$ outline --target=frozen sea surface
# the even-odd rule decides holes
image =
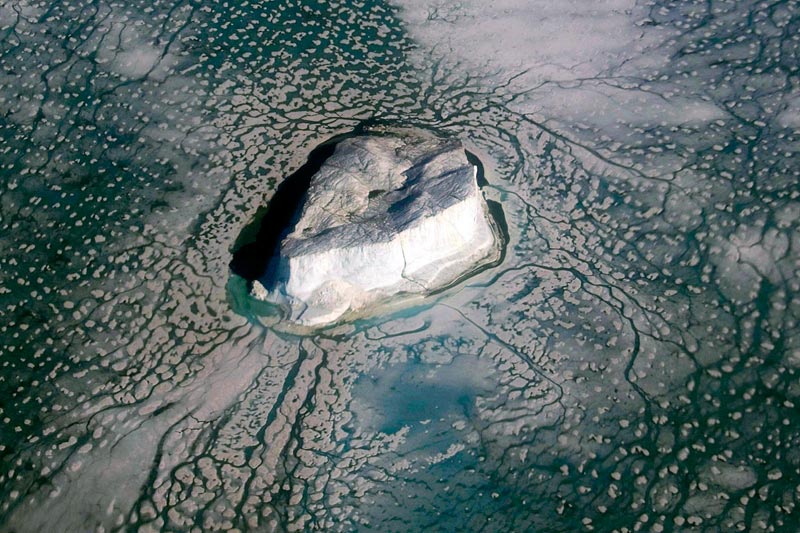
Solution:
[[[459,531],[798,531],[800,491],[800,230],[800,8],[796,2],[506,0],[277,2],[7,0],[0,7],[0,531]],[[369,119],[433,129],[461,138],[487,164],[488,197],[503,204],[510,240],[503,263],[411,309],[304,337],[277,333],[244,310],[228,267],[234,242],[284,177],[300,166],[314,146]]]

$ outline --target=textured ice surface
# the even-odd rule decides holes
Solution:
[[[798,97],[800,15],[798,1],[405,0],[399,8],[371,0],[229,2],[158,0],[4,0],[0,5],[0,526],[2,531],[576,531],[800,531],[800,227]],[[504,262],[417,306],[300,337],[277,332],[237,314],[228,299],[230,251],[242,229],[313,147],[371,117],[437,131],[462,140],[490,169],[486,197],[502,202],[509,235]]]
[[[477,168],[469,163],[460,142],[409,131],[393,136],[363,136],[346,139],[337,144],[335,151],[312,178],[296,224],[280,244],[269,283],[273,294],[266,295],[262,284],[255,282],[253,295],[289,306],[289,320],[308,326],[324,325],[336,321],[345,313],[354,312],[401,295],[426,294],[441,288],[499,256],[499,242],[476,179]]]

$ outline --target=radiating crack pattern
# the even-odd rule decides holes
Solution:
[[[795,2],[669,1],[586,3],[573,0],[424,2],[420,0],[333,2],[83,1],[47,2],[10,0],[0,7],[0,529],[11,531],[302,531],[798,531],[800,314],[800,164],[800,10]],[[423,127],[461,138],[486,165],[486,196],[502,204],[510,240],[502,263],[406,309],[301,337],[273,330],[236,302],[228,265],[235,239],[281,182],[324,140],[351,130],[365,119]]]

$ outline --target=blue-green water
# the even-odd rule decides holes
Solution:
[[[800,10],[796,2],[505,0],[363,2],[43,2],[10,0],[0,5],[0,525],[2,531],[583,531],[798,531],[800,489],[800,327],[800,158]],[[235,240],[284,177],[300,166],[313,146],[368,119],[425,127],[459,137],[487,164],[488,197],[502,204],[511,239],[503,263],[411,309],[302,338],[284,334],[239,315],[243,307],[233,300],[228,265]]]

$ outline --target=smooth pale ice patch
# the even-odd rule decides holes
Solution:
[[[395,0],[413,36],[429,47],[441,47],[469,65],[514,73],[527,69],[534,78],[552,80],[596,76],[610,66],[628,60],[642,61],[639,51],[653,43],[652,32],[645,36],[640,28],[631,23],[630,12],[643,10],[633,0],[611,0],[591,3],[575,0],[554,3],[544,0],[525,2],[506,0],[488,3],[475,0],[436,6],[417,0]],[[649,54],[647,61],[661,61],[667,59],[656,54]]]
[[[800,129],[800,96],[797,96],[789,101],[785,108],[778,116],[778,124],[784,127],[796,129]]]
[[[497,258],[499,254],[499,241],[476,178],[476,168],[468,162],[461,142],[405,130],[395,136],[363,136],[346,139],[338,144],[334,153],[313,177],[296,223],[281,243],[264,279],[253,283],[253,296],[277,303],[288,309],[289,320],[304,326],[321,326],[335,322],[349,312],[359,312],[372,305],[385,303],[399,295],[423,295],[442,288]]]
[[[604,82],[589,80],[574,87],[560,87],[556,90],[531,94],[529,99],[509,105],[510,109],[522,113],[531,113],[540,118],[557,117],[560,121],[589,124],[605,129],[618,125],[627,126],[644,124],[697,125],[724,118],[724,113],[714,104],[700,100],[677,96],[668,98],[643,91],[611,86]]]
[[[146,74],[154,67],[161,57],[161,51],[153,47],[143,46],[141,47],[124,51],[117,54],[113,64],[115,70],[129,77],[136,78],[140,77]]]

